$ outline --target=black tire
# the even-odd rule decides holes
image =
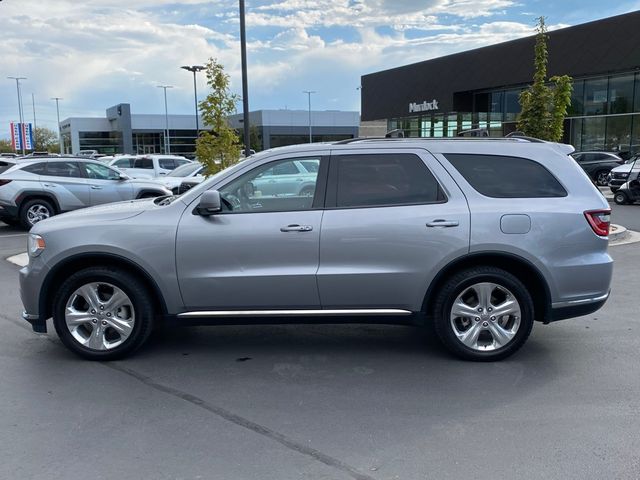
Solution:
[[[608,184],[608,174],[609,172],[605,170],[602,170],[597,172],[594,176],[594,180],[597,186],[607,186]]]
[[[629,202],[627,195],[623,192],[616,192],[614,196],[614,202],[619,205],[625,205]]]
[[[521,348],[528,338],[532,329],[534,320],[533,315],[534,310],[532,298],[523,283],[510,273],[501,269],[492,267],[475,267],[458,273],[451,277],[442,287],[437,295],[434,305],[434,325],[437,334],[442,343],[449,352],[465,360],[478,361],[495,361],[503,359],[511,355]],[[463,344],[457,337],[451,324],[450,313],[454,302],[459,295],[470,286],[482,282],[491,282],[507,289],[515,296],[520,306],[521,314],[519,327],[513,338],[505,345],[494,350],[486,351],[475,350]]]
[[[73,352],[82,357],[89,360],[105,361],[121,359],[129,355],[142,346],[149,336],[152,330],[154,321],[154,311],[152,298],[146,286],[136,276],[117,268],[102,266],[86,268],[75,273],[65,280],[56,293],[53,304],[53,321],[57,334],[64,345]],[[65,312],[67,303],[75,291],[82,286],[94,282],[104,282],[115,286],[122,290],[130,299],[135,313],[135,323],[128,338],[121,344],[109,350],[97,350],[86,347],[75,339],[67,327],[65,320]]]
[[[9,217],[2,217],[1,219],[0,217],[0,222],[2,222],[10,226],[19,226],[20,224],[20,220],[15,218]]]
[[[36,198],[25,201],[21,206],[19,213],[19,221],[21,226],[29,231],[37,222],[32,222],[29,217],[29,210],[35,207],[39,207],[43,212],[46,211],[49,218],[53,216],[57,213],[50,201],[44,199]]]
[[[303,187],[300,191],[299,196],[306,197],[313,197],[315,192],[315,186],[311,186],[310,185]]]

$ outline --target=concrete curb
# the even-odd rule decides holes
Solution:
[[[609,245],[611,247],[630,244],[640,242],[640,232],[630,231],[632,230],[626,230],[624,236],[618,238],[613,241],[610,238]]]
[[[629,236],[629,231],[626,227],[615,224],[611,224],[611,228],[609,236],[609,242],[615,242],[623,240]]]

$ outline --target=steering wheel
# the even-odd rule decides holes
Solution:
[[[238,208],[238,207],[242,207],[242,203],[238,197],[232,194],[227,194],[229,195],[222,196],[220,197],[225,206],[231,211],[232,211]]]

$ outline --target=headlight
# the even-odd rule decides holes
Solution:
[[[44,239],[39,235],[33,234],[29,234],[28,239],[28,254],[32,257],[36,257],[41,254],[44,250],[46,246]]]

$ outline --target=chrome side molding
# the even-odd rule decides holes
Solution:
[[[300,309],[295,310],[227,310],[205,311],[196,311],[186,312],[178,314],[178,318],[220,317],[279,316],[347,316],[351,315],[358,316],[362,315],[383,316],[401,316],[410,315],[412,311],[401,309]]]

